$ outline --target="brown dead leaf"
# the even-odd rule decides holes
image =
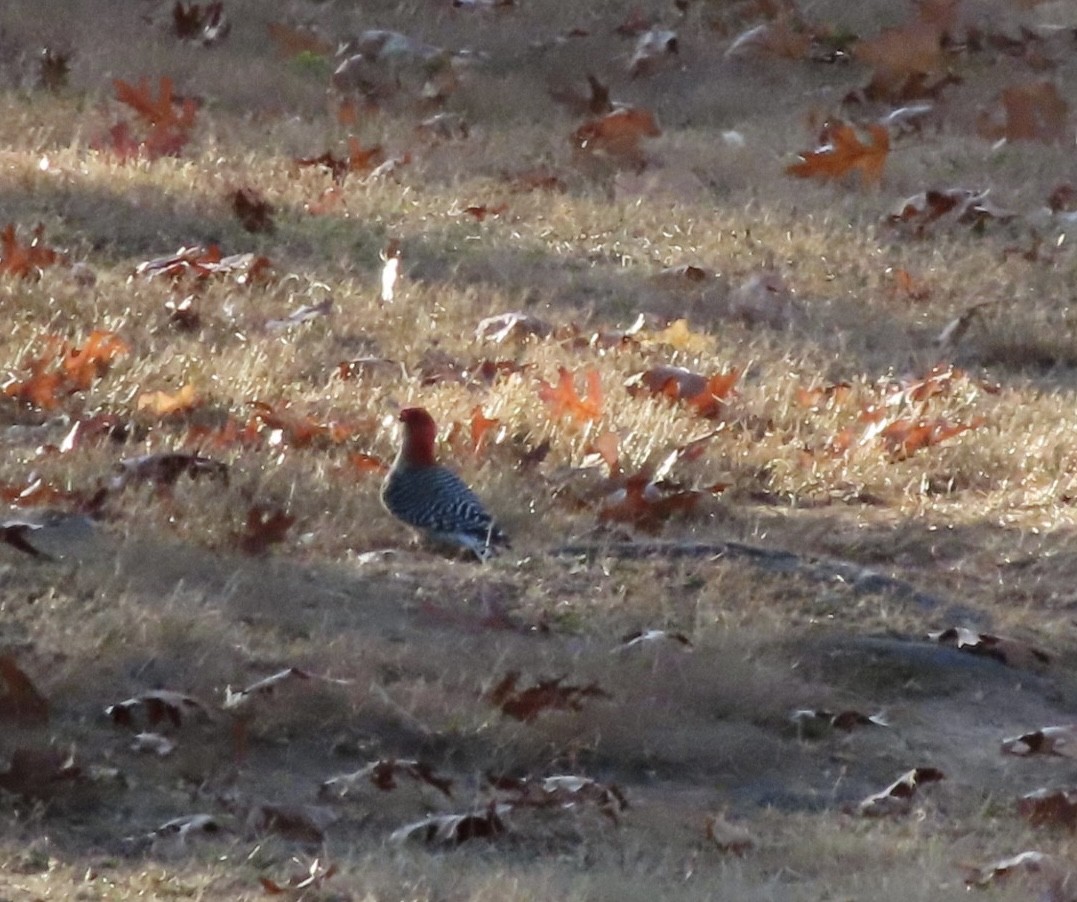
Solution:
[[[22,727],[46,724],[49,719],[49,702],[40,692],[11,655],[1,655],[0,660],[0,686],[3,690],[0,694],[0,723]]]
[[[149,482],[159,487],[171,487],[184,473],[194,480],[203,476],[228,482],[228,465],[196,454],[167,452],[124,459],[116,465],[117,473],[108,484],[112,491],[119,491],[136,482]]]
[[[68,785],[82,778],[82,769],[76,762],[73,750],[54,747],[19,747],[12,752],[8,769],[0,773],[0,789],[29,798],[47,799]]]
[[[1063,827],[1072,831],[1077,829],[1077,789],[1072,788],[1062,789],[1052,789],[1042,788],[1019,797],[1017,804],[1017,812],[1033,826]]]
[[[296,517],[277,507],[255,504],[248,511],[244,531],[236,536],[237,547],[246,554],[254,556],[264,554],[270,546],[284,542],[290,528],[296,521]]]
[[[572,810],[584,805],[594,805],[600,813],[615,823],[619,821],[619,816],[629,807],[628,802],[620,788],[615,784],[605,784],[588,777],[571,774],[554,775],[540,778],[520,778],[487,774],[486,781],[490,788],[495,791],[498,799],[514,809],[526,808]]]
[[[315,304],[304,305],[283,319],[268,320],[265,325],[267,330],[271,332],[280,332],[299,324],[309,322],[318,318],[330,316],[333,312],[333,302],[331,297],[327,297],[322,301]]]
[[[230,31],[231,23],[224,17],[222,0],[207,3],[204,7],[198,3],[186,3],[176,0],[172,13],[172,32],[180,41],[196,41],[207,47],[224,39]]]
[[[932,189],[907,198],[897,204],[886,218],[888,224],[902,229],[914,237],[923,238],[928,234],[929,227],[944,219],[949,222],[980,228],[993,219],[1003,223],[1013,220],[1017,214],[999,208],[988,200],[988,190],[978,192],[966,189],[954,188],[940,190]]]
[[[1061,726],[1049,726],[1015,737],[1002,740],[1001,751],[1005,754],[1024,757],[1038,755],[1077,758],[1077,724]]]
[[[246,820],[246,826],[249,831],[258,834],[273,833],[287,840],[312,845],[324,843],[326,828],[339,819],[338,813],[324,806],[257,803],[249,809]]]
[[[285,884],[281,884],[263,876],[258,878],[264,890],[269,894],[274,895],[290,893],[304,898],[309,890],[320,890],[328,880],[336,874],[338,870],[336,864],[323,866],[318,858],[315,858],[306,872],[290,876]]]
[[[873,76],[865,92],[869,99],[899,101],[907,99],[907,86],[910,79],[936,73],[945,68],[942,53],[943,30],[936,24],[918,19],[901,27],[886,29],[874,38],[857,42],[853,50],[854,56],[874,69]]]
[[[475,339],[490,341],[499,345],[508,340],[519,342],[534,336],[540,339],[548,337],[553,331],[552,326],[544,320],[527,313],[516,311],[483,318],[475,329]]]
[[[1055,142],[1073,141],[1072,130],[1068,122],[1069,105],[1060,95],[1054,83],[1048,80],[1009,87],[1002,91],[997,101],[1002,105],[1003,120],[1000,124],[997,109],[982,111],[977,122],[977,130],[981,136],[990,140]]]
[[[348,682],[312,673],[298,667],[289,667],[256,682],[240,690],[233,692],[230,687],[226,687],[225,698],[222,704],[222,709],[234,711],[248,706],[254,701],[274,696],[280,687],[294,682],[314,680],[329,684],[344,685]]]
[[[1041,669],[1048,666],[1052,660],[1048,654],[1024,642],[985,633],[981,633],[962,627],[953,627],[929,634],[929,639],[943,645],[951,646],[963,652],[992,658],[1011,667]]]
[[[798,736],[802,738],[815,739],[828,735],[834,730],[850,732],[859,727],[875,726],[888,727],[889,723],[882,714],[868,715],[856,710],[848,709],[837,712],[824,709],[800,709],[791,714],[790,720],[797,730]]]
[[[606,466],[608,475],[612,478],[617,478],[623,473],[619,459],[620,435],[607,429],[590,441],[585,451],[586,455],[595,455]],[[588,466],[588,462],[585,457],[584,466]]]
[[[322,783],[320,793],[323,797],[327,796],[342,798],[362,786],[372,786],[381,791],[386,792],[396,789],[398,785],[397,779],[402,776],[421,784],[428,785],[447,798],[452,798],[452,780],[438,775],[434,769],[425,763],[415,760],[387,758],[375,761],[356,771],[331,778]]]
[[[208,719],[210,715],[208,706],[197,698],[180,692],[160,689],[148,691],[105,708],[105,713],[117,726],[135,727],[135,711],[142,710],[146,726],[153,727],[166,722],[179,729],[186,719]]]
[[[979,868],[970,869],[964,881],[970,886],[984,887],[1019,874],[1039,873],[1052,862],[1044,853],[1036,851],[1025,851],[1009,858],[1000,860]]]
[[[705,822],[705,836],[708,841],[721,852],[740,857],[746,854],[756,847],[757,843],[752,833],[742,826],[731,822],[722,814],[707,815]]]
[[[589,698],[609,698],[610,696],[595,683],[579,686],[563,683],[564,677],[542,680],[527,689],[517,689],[520,671],[510,671],[486,694],[486,700],[492,705],[499,708],[505,715],[524,722],[532,722],[544,711],[570,711],[577,712],[583,710],[583,700]]]
[[[249,187],[241,187],[236,189],[229,194],[229,199],[233,212],[245,230],[252,233],[272,233],[275,229],[275,224],[273,220],[274,207],[258,192],[254,189]]]
[[[0,543],[8,545],[29,556],[43,560],[52,560],[51,556],[34,546],[27,537],[41,525],[37,523],[29,523],[9,518],[0,523]]]
[[[473,839],[493,839],[508,831],[503,816],[511,810],[511,806],[492,803],[484,809],[463,814],[452,814],[433,816],[399,828],[389,836],[390,842],[398,843],[416,839],[431,845],[458,845]]]
[[[653,480],[652,474],[645,469],[627,478],[623,485],[606,496],[599,505],[598,518],[600,523],[622,523],[645,532],[658,532],[672,516],[687,515],[694,511],[704,494],[698,490],[666,490]]]
[[[940,770],[930,767],[923,767],[910,770],[885,789],[862,800],[855,808],[855,813],[869,817],[879,817],[905,814],[911,807],[913,798],[920,787],[926,784],[944,779],[944,775]]]

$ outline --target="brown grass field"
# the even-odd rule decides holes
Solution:
[[[172,3],[9,0],[0,6],[0,227],[14,225],[0,257],[1,490],[9,508],[0,549],[0,900],[262,899],[387,900],[822,900],[1077,899],[1076,806],[1028,819],[1016,801],[1036,789],[1077,789],[1073,735],[1052,754],[1002,754],[1003,739],[1077,721],[1077,256],[1077,115],[1063,103],[1038,107],[1014,87],[1044,82],[1077,99],[1077,8],[1070,0],[891,3],[611,0],[454,5],[450,0],[224,0],[230,33],[207,46],[177,37]],[[425,405],[441,424],[439,454],[472,484],[513,539],[513,548],[485,565],[420,546],[380,508],[378,463],[392,459],[401,407]],[[890,123],[884,168],[801,179],[787,172],[835,116],[866,130],[900,106],[927,105]],[[570,137],[587,118],[589,73],[620,103],[652,111],[662,133],[613,147],[575,147]],[[206,705],[151,726],[176,746],[167,756],[132,749],[146,706],[125,726],[104,709],[152,690],[176,690]],[[886,57],[899,74],[931,21],[927,81],[957,76],[929,97],[859,96]],[[146,273],[140,263],[210,245],[269,258],[271,273]],[[400,758],[452,781],[451,797],[402,772],[394,789],[363,781],[342,797],[318,792],[328,778]],[[392,61],[367,53],[360,86],[330,86],[339,46],[373,28],[407,36]],[[632,378],[664,364],[728,379],[707,405],[641,389]],[[462,813],[491,828],[491,799],[507,800],[497,836],[391,839],[394,830],[432,815]],[[990,191],[979,212],[957,209],[926,223],[887,221],[902,201],[928,190]],[[553,691],[521,720],[490,698],[513,670],[522,689],[552,679],[598,692]],[[867,817],[859,803],[915,767],[943,771],[890,814]],[[595,781],[592,793],[494,793],[488,775],[532,780],[567,774]],[[349,136],[402,164],[385,176],[357,157],[346,176],[296,162],[330,152],[346,162]],[[180,99],[139,116],[116,98],[114,79],[157,89],[166,76]],[[974,655],[927,639],[952,626],[1007,638],[996,655]],[[882,714],[887,724],[844,730],[791,719],[800,708]],[[483,318],[525,312],[549,329],[495,340],[475,332]],[[562,369],[602,395],[564,412],[547,399]],[[273,229],[249,232],[232,209],[239,188],[271,204]],[[678,50],[631,68],[639,31],[672,29]],[[226,710],[227,694],[292,666],[306,673]],[[981,868],[1027,850],[1048,856],[1040,867],[973,881]],[[147,117],[174,117],[187,97],[189,117],[160,156]],[[173,451],[218,462],[149,470],[120,462]],[[168,820],[210,814],[214,831],[155,835]],[[395,298],[381,299],[383,256],[400,251]],[[282,325],[298,309],[330,300],[329,313]],[[624,636],[665,629],[670,636],[624,648]]]

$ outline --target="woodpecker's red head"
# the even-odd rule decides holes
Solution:
[[[401,454],[403,461],[410,466],[432,466],[436,464],[434,451],[436,435],[436,424],[428,412],[423,408],[416,407],[403,409],[398,418],[404,425],[404,436]]]

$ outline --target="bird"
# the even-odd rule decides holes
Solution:
[[[425,408],[414,407],[402,410],[398,418],[404,425],[403,439],[398,453],[382,484],[381,501],[389,513],[432,542],[467,549],[484,562],[501,546],[509,547],[508,537],[496,524],[477,496],[457,474],[437,462],[435,452],[436,423]]]

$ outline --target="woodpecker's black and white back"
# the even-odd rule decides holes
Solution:
[[[404,426],[404,437],[399,453],[382,486],[381,497],[384,506],[394,516],[432,541],[467,548],[481,560],[486,560],[498,546],[508,546],[508,539],[495,523],[479,499],[457,474],[436,462],[434,451],[436,427],[428,412],[421,408],[408,408],[401,412],[400,419]]]

